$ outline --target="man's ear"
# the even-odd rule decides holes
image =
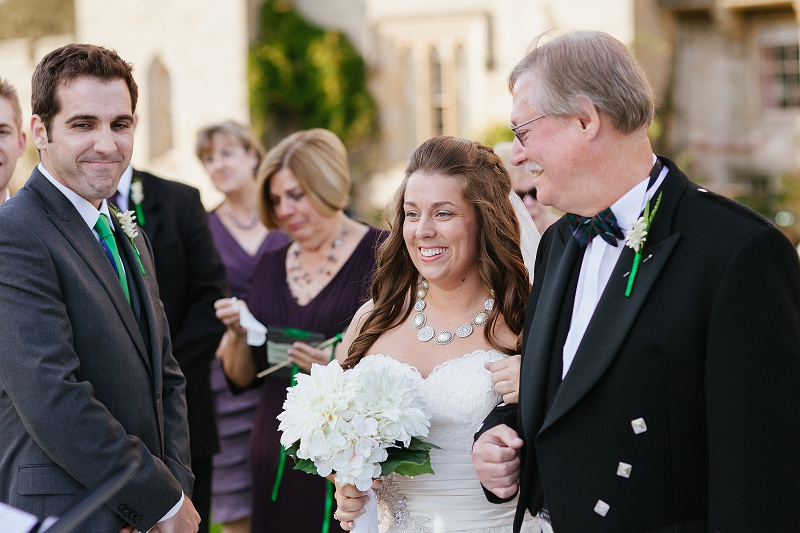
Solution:
[[[18,144],[18,151],[17,158],[21,157],[24,153],[27,143],[27,137],[25,132],[20,132]]]
[[[133,118],[133,125],[134,133],[135,133],[138,122],[138,113],[134,113]]]
[[[48,136],[46,128],[41,118],[37,113],[31,116],[31,123],[30,127],[32,135],[32,141],[38,150],[46,150],[48,143]]]
[[[581,125],[584,135],[589,139],[596,137],[599,133],[600,129],[600,118],[599,113],[595,105],[585,96],[578,96],[577,99],[578,99],[580,111],[577,113],[577,117]]]

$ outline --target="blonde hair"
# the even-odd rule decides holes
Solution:
[[[513,93],[514,86],[522,75],[533,74],[536,78],[536,83],[529,96],[531,106],[539,112],[558,117],[573,116],[581,112],[581,99],[586,98],[598,109],[610,117],[616,129],[622,133],[629,134],[644,126],[649,126],[654,116],[654,99],[652,89],[643,71],[627,47],[617,39],[603,32],[577,31],[562,35],[544,44],[539,44],[545,33],[536,38],[529,53],[518,63],[509,76],[509,91]]]
[[[253,150],[257,157],[257,162],[256,169],[260,165],[265,155],[265,150],[262,144],[249,127],[231,120],[217,124],[213,124],[205,127],[198,132],[197,136],[195,152],[197,157],[202,161],[204,156],[212,149],[213,137],[217,134],[225,135],[241,145],[247,151]]]
[[[259,211],[262,222],[271,230],[279,227],[278,221],[273,204],[270,200],[270,181],[273,175],[284,168],[289,169],[314,207],[325,216],[332,216],[345,208],[349,200],[350,177],[348,163],[347,151],[338,137],[330,131],[318,128],[296,132],[284,139],[268,152],[258,171]]]

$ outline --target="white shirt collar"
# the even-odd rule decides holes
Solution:
[[[105,198],[101,203],[100,210],[97,209],[87,200],[55,179],[40,162],[37,167],[40,172],[71,202],[90,229],[94,230],[94,227],[97,222],[100,213],[105,214],[108,218],[112,231],[116,230],[111,222],[111,217]]]
[[[615,216],[619,225],[626,233],[633,227],[633,223],[638,219],[644,209],[646,201],[651,198],[660,186],[667,172],[667,168],[662,168],[658,178],[652,187],[648,188],[650,176],[641,181],[612,205],[611,209]],[[653,153],[653,164],[655,165],[657,158]]]
[[[8,201],[11,198],[10,189],[6,188],[5,198],[4,201]]]
[[[117,189],[118,197],[118,207],[123,211],[129,210],[130,202],[129,200],[133,176],[133,170],[132,165],[129,165],[122,175]]]

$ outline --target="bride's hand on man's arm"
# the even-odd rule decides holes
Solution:
[[[228,328],[223,336],[215,355],[222,363],[225,374],[236,385],[242,388],[249,386],[255,378],[257,367],[250,348],[246,341],[247,335],[246,330],[239,324],[239,306],[248,307],[244,301],[231,298],[225,298],[216,301],[214,304],[216,315]]]
[[[332,474],[327,478],[336,485],[335,497],[337,504],[337,508],[333,516],[340,522],[341,528],[348,531],[354,528],[354,520],[360,516],[365,512],[364,508],[369,498],[367,491],[361,491],[352,485],[341,485],[334,480],[335,474]],[[373,481],[372,488],[374,491],[381,486],[382,482],[377,479]]]
[[[521,362],[521,355],[513,355],[491,363],[485,363],[485,368],[492,372],[491,378],[497,393],[503,397],[503,401],[508,404],[514,404],[518,403],[519,393]]]

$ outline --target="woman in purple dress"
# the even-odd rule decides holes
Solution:
[[[209,224],[215,243],[225,265],[231,295],[240,298],[244,296],[250,278],[257,263],[266,251],[284,246],[289,240],[281,231],[268,231],[257,217],[255,172],[264,156],[264,149],[248,127],[229,121],[203,128],[198,134],[196,153],[216,188],[225,195],[225,199],[209,216]],[[260,393],[256,388],[239,395],[232,394],[225,378],[220,360],[212,362],[212,383],[221,451],[213,457],[212,514],[214,521],[223,524],[223,533],[249,533],[252,499],[251,466],[249,454],[249,441]]]
[[[385,233],[347,218],[343,210],[348,203],[350,182],[346,151],[340,140],[328,130],[314,129],[292,134],[269,152],[258,173],[258,200],[261,217],[268,228],[281,228],[294,239],[292,243],[265,253],[258,262],[245,300],[254,316],[268,327],[278,326],[313,331],[329,338],[345,330],[357,309],[368,298],[374,269],[376,248],[385,237]],[[330,520],[331,531],[341,531],[339,524],[325,513],[328,481],[292,469],[291,459],[279,476],[281,450],[276,416],[281,412],[290,380],[273,374],[265,378],[251,441],[251,455],[253,463],[253,532],[294,531],[314,533],[322,530],[323,520]],[[226,299],[217,302],[217,315],[229,326],[221,346],[224,370],[231,383],[240,388],[250,387],[256,380],[256,373],[266,366],[264,348],[251,350],[246,343],[246,336],[238,321],[238,304]],[[321,350],[297,341],[288,350],[289,357],[302,371],[309,371],[312,363],[328,364],[332,350]]]

